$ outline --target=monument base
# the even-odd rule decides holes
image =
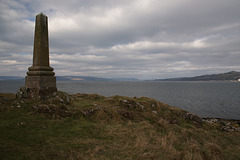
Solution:
[[[28,95],[31,97],[40,97],[52,95],[55,92],[57,92],[56,81],[56,77],[54,76],[26,76],[25,79],[25,87],[28,91]]]
[[[25,87],[28,88],[33,89],[31,88],[45,89],[52,88],[56,88],[56,77],[52,76],[26,76],[25,79]]]

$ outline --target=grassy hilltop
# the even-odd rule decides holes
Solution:
[[[208,160],[219,160],[223,159],[234,160],[240,159],[240,132],[229,132],[221,130],[223,124],[213,123],[207,123],[200,118],[188,112],[170,106],[149,98],[144,97],[138,98],[137,97],[131,98],[118,96],[106,97],[94,94],[81,94],[69,95],[65,93],[58,92],[55,96],[45,100],[40,101],[32,99],[25,99],[17,100],[14,94],[0,94],[0,159],[71,159],[81,159],[91,160],[98,159],[121,160],[126,159],[130,160],[165,159]],[[227,122],[236,128],[239,124],[235,122]]]

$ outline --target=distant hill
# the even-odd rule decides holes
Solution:
[[[56,76],[57,81],[112,81],[112,79],[102,78],[97,77],[83,76]]]
[[[133,78],[105,78],[98,77],[84,76],[56,76],[57,81],[140,81],[139,79]],[[26,79],[24,77],[12,76],[0,76],[0,80],[22,80]]]
[[[240,79],[240,72],[232,71],[231,72],[216,74],[209,75],[205,75],[193,77],[183,77],[177,78],[161,79],[157,79],[153,81],[229,81],[233,80],[235,81],[239,79]]]
[[[115,78],[112,80],[117,81],[142,81],[136,78]]]
[[[12,76],[0,76],[0,80],[24,80],[24,77]]]
[[[57,76],[56,79],[57,77],[57,81],[139,81],[139,79],[133,78],[111,78],[113,79],[107,78],[94,77],[88,76]]]

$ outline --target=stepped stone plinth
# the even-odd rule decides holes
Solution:
[[[49,60],[49,51],[48,30],[48,20],[47,16],[42,13],[41,13],[36,16],[35,31],[34,41],[33,60],[33,64],[32,66],[28,68],[27,76],[25,78],[25,88],[31,92],[37,95],[40,93],[46,95],[52,94],[52,93],[57,91],[56,84],[56,79],[54,71],[53,73],[54,68],[50,67]]]

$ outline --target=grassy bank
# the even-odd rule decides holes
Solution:
[[[235,160],[240,158],[240,132],[230,132],[222,131],[220,124],[203,122],[201,118],[182,110],[170,106],[149,98],[144,97],[138,98],[131,98],[118,96],[106,97],[94,94],[80,94],[70,95],[60,92],[52,98],[40,101],[32,99],[16,100],[14,94],[0,94],[0,155],[1,159],[89,159],[130,159],[184,159],[188,160],[195,159],[213,160],[230,159]]]

